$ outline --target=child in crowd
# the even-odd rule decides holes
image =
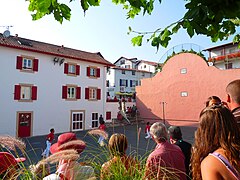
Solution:
[[[42,157],[45,158],[49,156],[50,149],[52,142],[54,139],[54,134],[55,130],[52,128],[51,130],[50,128],[50,133],[47,135],[46,140],[46,148],[42,154]]]
[[[99,122],[100,124],[99,129],[103,131],[106,131],[105,121],[101,121]],[[104,146],[104,137],[100,135],[99,140],[98,138],[98,143],[102,146]]]
[[[146,139],[151,138],[150,131],[150,127],[151,127],[149,122],[148,121],[145,127],[145,132],[146,136],[145,137]]]

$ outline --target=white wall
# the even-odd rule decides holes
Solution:
[[[1,123],[0,134],[7,134],[15,136],[16,134],[17,120],[17,111],[33,111],[33,127],[32,135],[38,135],[47,134],[50,128],[55,127],[56,133],[70,131],[71,110],[81,110],[85,111],[85,129],[89,129],[91,122],[91,113],[94,112],[105,115],[106,89],[106,69],[103,65],[68,59],[65,58],[65,62],[74,62],[80,65],[80,76],[75,77],[64,75],[64,65],[55,64],[52,62],[53,56],[7,48],[3,47],[0,47],[0,65],[2,69],[0,72],[1,77],[0,80],[1,87],[0,100],[0,105]],[[37,100],[32,102],[21,102],[14,100],[14,85],[20,83],[33,84],[37,86]],[[21,72],[16,69],[16,56],[21,55],[33,56],[39,60],[38,68],[38,72],[32,73]],[[67,84],[75,84],[81,87],[81,99],[77,101],[67,101],[62,98],[62,86]],[[95,101],[91,101],[85,100],[85,87],[89,86],[101,88],[101,100]],[[86,67],[90,65],[96,66],[100,68],[101,74],[100,78],[96,79],[91,79],[86,76]]]

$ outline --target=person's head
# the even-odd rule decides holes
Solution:
[[[114,156],[123,156],[126,152],[128,144],[128,142],[126,136],[124,134],[120,134],[116,133],[117,134],[114,134],[110,137],[108,146],[109,148],[110,153]]]
[[[168,137],[167,129],[165,125],[164,124],[160,122],[157,122],[153,124],[150,129],[150,133],[156,142],[158,143],[167,141]]]
[[[221,99],[219,97],[215,96],[211,96],[207,99],[206,103],[206,107],[213,105],[217,105],[221,104]]]
[[[235,80],[229,83],[226,88],[227,98],[228,108],[229,106],[230,110],[236,109],[235,108],[240,106],[240,79],[236,79],[238,80]]]
[[[238,166],[240,159],[239,154],[240,144],[239,140],[240,138],[239,131],[237,127],[237,123],[235,120],[233,115],[229,109],[222,105],[214,105],[207,107],[201,111],[199,119],[199,126],[195,134],[195,139],[192,163],[193,176],[197,178],[195,179],[200,179],[201,175],[200,165],[202,160],[210,153],[222,147],[225,151],[226,156],[230,158],[230,163],[234,165],[234,167]],[[237,167],[238,171],[240,168]]]
[[[101,126],[102,125],[105,124],[105,121],[103,120],[99,122]]]
[[[55,131],[54,128],[51,128],[50,131],[52,133],[56,132]]]
[[[150,125],[150,122],[147,122],[147,125]]]
[[[8,178],[10,179],[18,176],[17,171],[18,167],[19,169],[19,163],[22,162],[23,162],[27,159],[23,158],[16,158],[11,154],[8,152],[0,152],[0,177],[6,179],[4,178],[8,179]]]
[[[168,128],[169,138],[170,136],[170,141],[173,140],[175,141],[182,140],[182,134],[181,130],[179,126],[171,126]]]

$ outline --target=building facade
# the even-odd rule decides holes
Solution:
[[[26,137],[47,134],[50,128],[54,128],[56,133],[72,131],[77,131],[94,128],[98,127],[98,117],[102,114],[103,116],[111,119],[111,112],[107,112],[105,107],[106,97],[106,90],[105,86],[106,78],[106,71],[112,64],[103,58],[100,53],[91,53],[60,46],[50,44],[23,38],[16,36],[4,37],[0,33],[0,65],[2,68],[1,73],[1,90],[0,99],[1,124],[0,133],[20,137]]]
[[[205,50],[209,52],[209,57],[208,62],[209,60],[210,65],[213,65],[220,69],[231,69],[240,68],[240,49],[238,48],[238,44],[229,43],[227,44],[222,45],[214,47],[212,47]]]
[[[156,70],[157,63],[147,61],[137,60],[137,58],[127,59],[129,58],[121,57],[115,62],[115,66],[108,69],[107,76],[107,97],[111,100],[115,98],[119,99],[124,98],[128,101],[134,101],[135,99],[135,87],[139,85],[141,85],[141,79],[153,77]]]

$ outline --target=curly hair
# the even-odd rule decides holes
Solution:
[[[225,151],[225,155],[228,159],[231,164],[236,168],[236,170],[240,172],[240,168],[238,165],[240,161],[240,143],[239,138],[240,140],[239,130],[237,127],[237,123],[229,109],[221,105],[213,105],[206,108],[201,111],[199,121],[200,119],[200,124],[195,134],[195,141],[191,159],[191,163],[193,180],[198,180],[202,179],[201,174],[201,162],[208,154],[213,152],[221,147]]]

